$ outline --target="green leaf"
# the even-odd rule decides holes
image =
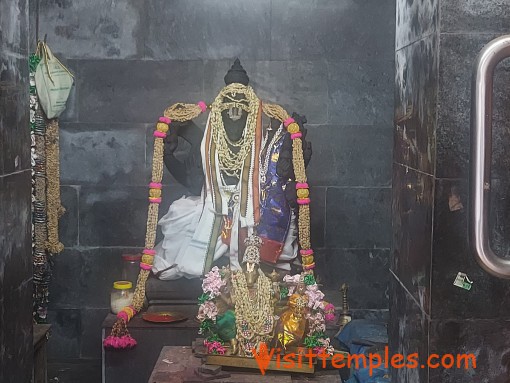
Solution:
[[[315,285],[316,283],[314,276],[311,274],[309,274],[304,277],[304,283],[307,285]]]
[[[212,299],[208,293],[203,293],[198,299],[199,304],[202,304],[206,302],[207,301]]]
[[[288,287],[282,287],[280,290],[280,299],[285,299],[288,295],[289,290]]]

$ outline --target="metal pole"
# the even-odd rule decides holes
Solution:
[[[490,274],[500,278],[510,279],[510,259],[504,259],[496,255],[490,247],[489,238],[489,216],[491,177],[492,138],[492,103],[494,68],[504,59],[510,57],[510,34],[498,38],[487,44],[480,53],[477,59],[472,78],[471,130],[470,185],[469,238],[471,250],[480,266]]]

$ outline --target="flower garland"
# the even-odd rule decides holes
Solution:
[[[152,172],[151,182],[149,184],[149,204],[146,229],[145,246],[140,264],[140,269],[134,293],[133,300],[131,305],[123,308],[117,315],[117,320],[113,326],[111,333],[103,342],[104,347],[108,349],[128,349],[136,346],[136,341],[131,336],[127,328],[127,324],[142,308],[144,303],[146,282],[151,270],[155,253],[154,247],[155,245],[159,206],[162,200],[161,196],[163,169],[164,138],[166,137],[172,120],[179,121],[186,121],[195,118],[201,113],[206,112],[207,106],[202,100],[196,104],[189,104],[179,103],[167,108],[156,124],[156,128],[153,134],[154,138],[154,142]]]
[[[197,318],[200,322],[199,334],[206,336],[204,343],[208,353],[223,355],[226,350],[224,343],[215,331],[216,320],[218,313],[218,308],[215,299],[222,293],[222,289],[226,286],[225,276],[225,272],[220,272],[219,268],[215,265],[204,277],[202,284],[203,294],[198,298],[199,306]]]
[[[313,276],[313,271],[315,264],[310,241],[310,210],[309,205],[311,201],[309,197],[309,187],[306,174],[303,155],[302,133],[300,131],[300,126],[295,121],[281,106],[263,103],[263,112],[268,116],[279,120],[283,123],[292,140],[292,159],[295,176],[296,186],[297,202],[299,206],[298,217],[298,237],[303,271],[308,274]]]

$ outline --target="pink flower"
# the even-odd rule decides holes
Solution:
[[[323,332],[326,330],[324,321],[324,317],[322,313],[318,312],[314,314],[308,314],[307,317],[309,325],[309,334],[307,335],[310,335],[317,331]]]
[[[221,343],[217,341],[209,342],[206,339],[204,342],[205,347],[206,346],[208,354],[209,353],[213,353],[221,355],[224,355],[226,349]]]
[[[324,297],[324,295],[319,289],[318,285],[308,285],[305,294],[307,295],[308,299],[308,306],[314,310],[319,308],[321,304]]]
[[[323,338],[318,341],[323,345],[321,346],[324,346],[326,348],[330,346],[330,339],[328,338]]]
[[[323,347],[314,347],[313,350],[313,352],[319,355],[321,355],[323,353],[324,349]]]
[[[204,293],[208,293],[213,298],[220,295],[220,289],[227,284],[221,277],[218,266],[214,266],[210,272],[206,274],[202,284],[202,286]]]
[[[103,342],[104,347],[108,349],[130,349],[136,346],[137,343],[135,339],[134,339],[129,335],[125,335],[120,337],[114,336],[108,336]]]
[[[290,275],[285,275],[283,279],[284,282],[292,284],[298,284],[300,281],[301,275],[299,274],[297,274],[292,276]]]
[[[210,301],[207,301],[200,305],[197,317],[200,321],[202,321],[207,318],[212,320],[214,321],[215,320],[218,313],[218,309],[214,303]]]

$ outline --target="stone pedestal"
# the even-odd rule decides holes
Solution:
[[[202,365],[201,358],[195,357],[192,353],[191,347],[164,347],[161,351],[148,382],[151,383],[181,383],[202,382],[203,380],[195,374],[195,369]],[[217,382],[240,383],[265,382],[270,383],[295,383],[302,382],[319,383],[323,382],[338,383],[342,382],[338,370],[319,371],[314,374],[294,374],[282,372],[268,372],[263,376],[256,370],[237,369],[228,372],[229,376],[216,380]]]
[[[103,350],[102,356],[103,378],[103,383],[147,382],[163,346],[190,346],[192,342],[198,335],[199,324],[196,318],[198,306],[189,304],[185,305],[159,306],[155,305],[149,308],[150,312],[167,311],[176,311],[184,314],[189,318],[185,321],[168,324],[145,322],[139,314],[131,320],[128,326],[131,335],[138,343],[134,349],[126,351],[119,351]],[[117,317],[110,313],[105,319],[102,325],[102,341],[109,335]]]

